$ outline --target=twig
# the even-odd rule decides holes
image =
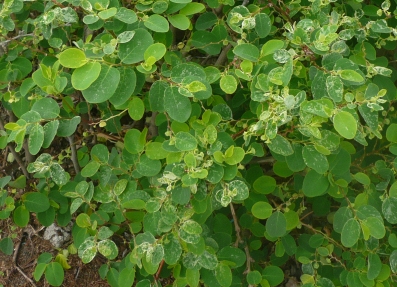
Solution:
[[[233,47],[231,46],[233,45],[229,44],[223,48],[219,56],[214,65],[215,67],[219,67],[223,65],[227,58],[227,55],[228,51]]]
[[[236,242],[234,244],[235,247],[238,247],[238,244],[243,242],[241,235],[241,231],[235,211],[234,207],[232,203],[230,203],[231,214],[232,214],[234,226],[235,226],[236,236]]]
[[[15,267],[16,270],[30,283],[31,283],[32,286],[36,287],[36,286],[32,279],[28,277],[18,265],[17,263],[17,259],[19,251],[23,239],[23,235],[21,239],[17,244],[16,244],[13,257],[13,263]]]
[[[76,174],[80,173],[80,167],[78,161],[76,147],[74,141],[74,136],[72,135],[67,137],[68,140],[71,148],[71,158]]]
[[[161,271],[163,267],[164,263],[164,258],[160,263],[159,267],[154,277],[154,280],[157,281],[159,279]]]
[[[0,46],[4,46],[8,45],[8,43],[14,40],[18,40],[20,38],[26,37],[33,36],[33,33],[28,33],[30,34],[21,34],[14,37],[1,42],[0,41]]]
[[[152,112],[152,114],[150,120],[148,129],[151,135],[151,138],[158,136],[158,129],[156,125],[156,117],[158,113],[159,112]]]

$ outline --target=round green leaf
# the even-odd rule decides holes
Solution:
[[[23,205],[18,207],[14,210],[13,217],[13,219],[16,225],[17,225],[20,227],[24,227],[28,224],[30,217],[30,215],[28,209],[24,206]]]
[[[355,137],[357,130],[357,122],[353,115],[348,112],[344,111],[339,111],[334,117],[334,127],[337,132],[343,137],[347,139],[352,139]]]
[[[102,65],[100,73],[97,79],[86,89],[82,91],[83,96],[87,102],[92,103],[101,103],[107,100],[112,97],[116,90],[120,79],[120,74],[119,70],[110,66],[106,65]]]
[[[271,205],[269,203],[262,201],[258,201],[260,202],[257,202],[252,206],[251,211],[254,216],[259,219],[265,219],[269,218],[272,214],[273,209]]]
[[[343,70],[339,72],[339,76],[344,80],[350,81],[353,82],[357,82],[359,83],[364,81],[364,78],[357,72],[353,70]]]
[[[131,96],[133,94],[136,87],[137,79],[136,73],[135,73],[134,69],[128,66],[124,66],[122,67],[118,67],[118,69],[120,73],[120,81],[118,85],[116,90],[113,95],[109,100],[114,106],[118,106],[124,104]]]
[[[173,15],[169,15],[168,18],[169,22],[176,28],[183,31],[188,29],[190,27],[191,23],[189,18],[185,15],[180,14],[177,14]]]
[[[137,63],[144,60],[144,54],[147,48],[153,43],[153,39],[151,35],[147,30],[142,28],[135,29],[135,34],[133,38],[129,42],[120,44],[119,47],[119,57],[123,64],[132,64]]]
[[[323,194],[327,191],[329,184],[328,178],[321,174],[320,174],[314,170],[310,170],[306,175],[303,181],[303,185],[302,189],[304,194],[309,197],[314,197],[319,196]]]
[[[124,146],[127,151],[132,154],[136,154],[141,152],[145,149],[144,148],[146,141],[146,137],[145,133],[141,133],[139,130],[135,129],[129,129],[125,135],[124,140]]]
[[[96,243],[93,239],[92,237],[88,237],[82,244],[81,243],[78,249],[78,254],[80,258],[81,258],[83,263],[88,263],[92,261],[95,256],[97,252],[97,247]]]
[[[367,277],[369,280],[373,280],[377,278],[381,271],[382,267],[382,262],[380,259],[379,255],[375,253],[369,253],[368,256],[368,266]]]
[[[60,64],[67,68],[78,68],[86,64],[87,60],[86,56],[84,52],[76,48],[70,48],[66,50],[59,54],[59,60]]]
[[[81,175],[84,177],[90,177],[94,176],[97,172],[100,166],[100,163],[96,161],[90,161],[81,171]]]
[[[135,269],[132,269],[128,267],[125,267],[119,274],[118,282],[118,286],[121,287],[132,287],[135,279]]]
[[[235,268],[241,267],[244,264],[246,260],[246,256],[244,252],[240,249],[235,247],[229,246],[227,246],[222,249],[221,249],[217,255],[219,260],[224,260],[232,262],[236,264],[230,267]]]
[[[275,238],[280,237],[282,237],[286,232],[287,231],[286,226],[287,224],[286,219],[283,213],[279,211],[276,211],[267,219],[266,224],[266,230],[269,235],[270,236]]]
[[[63,269],[61,264],[57,262],[52,262],[48,264],[45,270],[45,277],[48,283],[52,286],[61,286],[62,282],[63,284],[64,276],[64,269]]]
[[[364,224],[369,228],[371,236],[377,239],[381,239],[385,236],[386,232],[385,227],[382,220],[377,217],[369,217],[364,220]]]
[[[197,142],[196,138],[192,135],[190,133],[181,131],[182,132],[178,132],[175,137],[175,145],[179,150],[183,151],[187,151],[194,150],[197,146]]]
[[[166,52],[166,48],[164,44],[160,43],[156,43],[151,45],[145,50],[144,55],[144,60],[147,61],[149,57],[154,57],[156,60],[157,61],[161,59],[165,54]]]
[[[384,216],[384,217],[389,223],[393,224],[397,224],[397,198],[393,197],[388,197],[383,201],[382,208],[382,212]]]
[[[145,154],[141,156],[137,165],[136,166],[137,171],[141,174],[141,175],[151,177],[149,176],[154,176],[160,172],[161,168],[161,162],[158,160],[153,160],[149,158],[145,155]]]
[[[219,263],[216,268],[215,271],[215,276],[219,284],[224,287],[228,287],[231,286],[232,282],[232,273],[230,268],[228,265],[221,263]]]
[[[259,57],[259,50],[255,45],[247,43],[243,43],[243,44],[238,45],[233,49],[233,53],[243,59],[253,62],[257,62]]]
[[[271,142],[267,144],[270,150],[276,153],[285,156],[293,155],[294,151],[290,143],[287,139],[282,136],[277,134],[275,138],[271,140]]]
[[[40,99],[34,103],[31,109],[31,110],[35,111],[39,113],[42,119],[53,119],[58,117],[60,112],[60,109],[58,103],[53,99],[49,97],[45,97]]]
[[[12,254],[14,250],[13,251],[14,245],[12,239],[8,237],[6,237],[1,240],[0,241],[0,251],[7,255],[11,255]]]
[[[109,239],[107,239],[100,241],[98,244],[98,251],[107,258],[111,260],[115,259],[116,258],[118,254],[118,250],[117,246],[113,241]]]
[[[32,212],[36,212],[37,213],[46,211],[50,206],[50,204],[49,200],[47,196],[39,192],[30,192],[32,193],[27,193],[25,198],[24,203],[27,209]]]
[[[320,153],[316,150],[314,146],[313,146],[308,145],[303,147],[303,149],[302,153],[305,164],[316,171],[320,174],[324,174],[329,168],[329,165],[326,156]]]
[[[229,183],[229,190],[235,190],[237,191],[237,195],[233,197],[233,200],[236,201],[241,201],[247,199],[249,196],[249,189],[248,187],[243,181],[239,180],[234,180]]]
[[[387,128],[386,133],[386,139],[391,142],[394,143],[396,143],[397,141],[397,124],[393,123]]]
[[[90,62],[74,70],[74,71],[71,78],[71,82],[73,87],[78,90],[84,90],[90,87],[93,82],[99,77],[102,67],[100,63],[96,62]]]
[[[163,33],[167,32],[169,29],[169,24],[167,20],[163,16],[156,14],[152,14],[154,15],[149,16],[149,18],[144,21],[144,25],[149,29],[156,32]]]
[[[247,282],[252,285],[258,285],[262,280],[262,276],[260,272],[256,270],[254,271],[252,271],[247,274]]]
[[[262,271],[262,275],[263,279],[266,279],[270,285],[271,287],[276,286],[280,284],[284,279],[284,274],[281,268],[280,268],[276,266],[268,266]]]
[[[37,123],[36,125],[35,123],[30,131],[28,142],[28,146],[29,150],[32,155],[36,155],[40,150],[44,141],[44,131],[43,127],[39,124]]]
[[[346,247],[351,247],[356,244],[360,236],[361,232],[360,224],[359,223],[356,219],[352,218],[351,218],[344,224],[341,235],[341,240],[342,244]]]
[[[220,84],[221,89],[227,94],[232,94],[236,91],[237,87],[237,81],[235,77],[231,75],[227,75],[223,77],[221,77]]]
[[[186,122],[189,118],[191,114],[192,108],[190,100],[186,97],[180,94],[177,87],[167,87],[164,93],[164,106],[165,110],[173,120],[181,123]]]
[[[128,106],[128,113],[132,119],[136,121],[141,119],[143,117],[145,110],[144,102],[139,98],[138,97],[134,97],[129,101]]]

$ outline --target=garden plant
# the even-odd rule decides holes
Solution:
[[[267,0],[65,0],[4,0],[0,5],[0,148],[3,164],[0,176],[0,220],[22,229],[35,220],[42,226],[72,226],[71,239],[58,250],[38,256],[33,274],[26,274],[34,283],[45,280],[52,286],[62,286],[68,267],[68,254],[78,254],[82,263],[89,264],[97,255],[105,259],[98,271],[111,287],[144,286],[228,286],[380,287],[397,286],[397,120],[395,105],[397,97],[397,1]],[[0,251],[12,257],[17,239],[0,234]]]

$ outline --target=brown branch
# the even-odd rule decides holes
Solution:
[[[80,173],[80,168],[79,164],[78,159],[76,148],[76,146],[74,142],[74,136],[72,135],[67,137],[68,140],[71,148],[71,158],[76,174]]]
[[[285,10],[281,8],[276,5],[270,0],[268,0],[268,5],[269,7],[273,7],[278,13],[290,23],[293,24],[293,21]]]
[[[232,214],[234,226],[235,226],[236,236],[236,242],[234,244],[235,247],[238,247],[238,244],[243,242],[241,235],[241,229],[238,223],[238,221],[233,204],[234,203],[230,203],[231,214]]]
[[[161,271],[163,267],[164,263],[164,258],[160,263],[159,267],[154,277],[154,280],[157,281],[159,279]]]
[[[219,67],[222,66],[227,59],[227,55],[228,51],[233,47],[231,46],[233,45],[229,44],[223,48],[219,56],[214,65],[215,67]]]

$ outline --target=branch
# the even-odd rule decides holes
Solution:
[[[32,36],[35,34],[31,33],[28,33],[30,34],[21,34],[14,37],[1,42],[0,41],[0,46],[7,46],[11,41],[20,39],[21,38]]]
[[[231,46],[233,45],[229,44],[223,48],[219,56],[214,65],[216,67],[222,66],[227,59],[227,55],[228,51],[233,47]]]
[[[232,215],[234,224],[236,232],[236,242],[234,244],[235,247],[238,247],[238,244],[243,242],[241,235],[241,229],[238,223],[238,221],[233,204],[231,202],[230,205],[231,213]]]
[[[77,155],[76,147],[74,141],[74,136],[72,135],[67,137],[68,140],[71,148],[71,158],[76,174],[80,173],[80,168]]]

